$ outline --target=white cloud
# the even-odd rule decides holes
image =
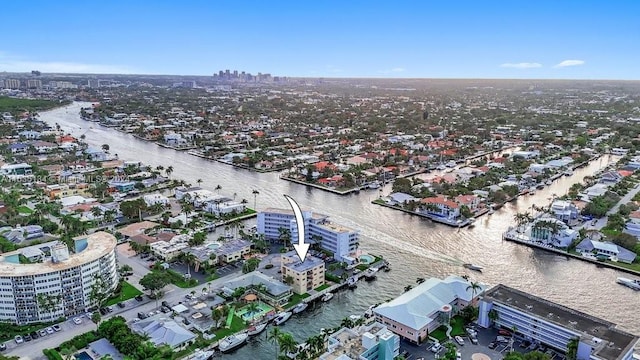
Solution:
[[[500,65],[500,67],[507,68],[527,69],[532,68],[541,68],[543,64],[532,62],[523,62],[519,63],[505,63]]]
[[[43,61],[35,61],[12,56],[4,52],[0,52],[0,71],[13,72],[28,72],[35,70],[47,73],[92,73],[105,74],[109,73],[116,74],[130,74],[134,72],[131,68],[122,66],[101,64],[90,64],[70,62],[63,62],[53,61],[49,62]]]
[[[581,60],[565,60],[554,66],[555,68],[564,67],[577,66],[584,65],[585,63],[585,61]]]

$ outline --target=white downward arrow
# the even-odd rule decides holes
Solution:
[[[293,210],[296,221],[298,239],[298,243],[293,245],[296,252],[302,262],[304,262],[310,245],[304,242],[305,238],[305,224],[303,216],[300,208],[298,204],[292,198],[287,195],[284,195]]]

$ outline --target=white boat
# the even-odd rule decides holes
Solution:
[[[635,290],[640,290],[640,280],[631,279],[620,277],[618,277],[616,281],[618,283],[628,287]]]
[[[368,268],[364,274],[364,277],[366,281],[372,281],[376,279],[376,274],[379,269],[375,268]]]
[[[491,207],[487,213],[489,215],[491,215],[495,213],[495,210],[492,208]]]
[[[566,170],[562,173],[566,176],[570,176],[573,175],[573,170],[569,169]]]
[[[267,328],[268,323],[266,322],[260,324],[252,326],[251,327],[247,329],[247,335],[250,336],[254,336],[259,334]]]
[[[330,292],[328,292],[320,299],[324,302],[330,301],[334,296],[334,294]]]
[[[241,332],[243,333],[239,333],[232,335],[230,335],[222,339],[218,345],[221,352],[225,353],[233,350],[245,344],[248,338],[248,334],[245,332]]]
[[[376,189],[380,188],[380,183],[379,181],[376,181],[369,183],[368,186],[369,189]]]
[[[349,277],[347,280],[347,284],[349,288],[353,288],[352,289],[357,287],[357,281],[358,281],[356,277]]]
[[[279,325],[283,324],[292,316],[292,312],[287,312],[282,312],[278,314],[274,320],[274,325]]]
[[[548,185],[552,185],[552,180],[547,180],[545,184]]]
[[[214,351],[209,350],[209,351],[206,350],[196,349],[195,352],[187,357],[186,360],[208,360],[213,356],[214,352]]]
[[[295,314],[301,313],[303,311],[307,309],[308,305],[308,303],[304,302],[302,302],[298,304],[292,309],[292,313]]]
[[[466,263],[462,266],[468,269],[480,272],[482,271],[482,267],[481,266],[469,263]]]

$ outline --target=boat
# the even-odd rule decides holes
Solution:
[[[492,208],[491,207],[487,213],[489,215],[491,215],[495,213],[495,210]]]
[[[530,187],[528,194],[531,195],[535,195],[536,190],[533,186],[531,189]]]
[[[380,183],[379,181],[376,181],[369,183],[368,186],[369,189],[376,189],[380,188]]]
[[[364,316],[365,318],[369,318],[374,316],[373,310],[376,306],[374,305],[372,305],[365,311]]]
[[[214,351],[209,350],[209,351],[206,350],[196,349],[194,353],[185,358],[185,360],[206,360],[210,359],[213,355]]]
[[[477,219],[473,218],[469,218],[468,221],[468,228],[473,228],[475,225],[475,220]]]
[[[469,263],[466,263],[462,266],[468,269],[480,272],[482,271],[482,267],[481,266]]]
[[[357,283],[358,279],[355,277],[349,277],[347,280],[347,286],[352,289],[357,287]]]
[[[320,299],[324,302],[330,301],[334,296],[334,294],[330,292],[328,292]]]
[[[545,184],[548,185],[546,186],[552,185],[552,180],[547,180]]]
[[[250,336],[254,336],[259,334],[267,328],[268,323],[266,322],[252,326],[247,329],[247,335]]]
[[[287,312],[280,312],[274,320],[274,325],[281,325],[285,323],[292,315],[292,312]]]
[[[640,280],[624,278],[622,277],[618,277],[616,281],[616,282],[620,284],[628,287],[635,290],[640,290]]]
[[[248,334],[245,332],[230,335],[222,339],[218,345],[221,352],[225,353],[233,350],[245,344],[248,338]]]
[[[563,173],[565,176],[569,176],[573,175],[573,171],[572,169],[568,169],[563,172]]]
[[[372,281],[376,279],[376,274],[378,270],[377,268],[370,268],[366,270],[364,274],[364,277],[366,281]]]
[[[292,313],[294,314],[297,314],[307,309],[308,305],[308,303],[304,302],[302,302],[298,304],[292,309]]]

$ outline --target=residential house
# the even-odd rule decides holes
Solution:
[[[390,205],[403,205],[413,201],[420,201],[420,199],[408,194],[400,192],[396,192],[398,193],[393,193],[388,196],[387,199],[388,197],[387,203]]]
[[[609,184],[615,184],[622,180],[623,176],[617,172],[615,171],[608,171],[600,175],[599,181],[600,183]]]
[[[591,254],[600,257],[604,257],[610,260],[631,264],[636,258],[636,253],[611,242],[605,241],[597,241],[587,237],[576,246],[576,251],[585,254]]]
[[[148,319],[132,323],[131,327],[133,331],[148,338],[155,346],[167,345],[175,350],[182,350],[196,340],[197,336],[192,332],[182,327],[176,322],[172,320],[161,319]]]
[[[572,229],[566,224],[564,222],[553,217],[541,217],[536,219],[528,229],[528,235],[531,241],[535,241],[561,248],[566,248],[578,237],[578,231]]]
[[[443,217],[443,218],[454,219],[458,218],[460,215],[460,205],[454,201],[453,201],[442,195],[438,195],[433,197],[424,198],[420,201],[422,205],[421,206],[419,212],[432,216]]]
[[[578,218],[579,214],[579,209],[570,201],[560,200],[556,200],[552,203],[550,211],[555,218],[568,224],[571,221]]]

